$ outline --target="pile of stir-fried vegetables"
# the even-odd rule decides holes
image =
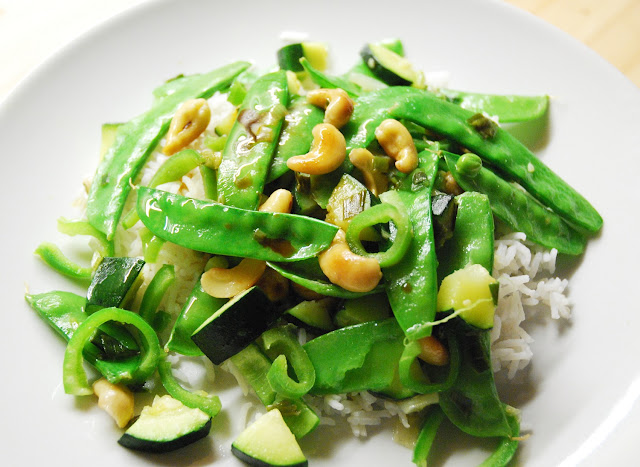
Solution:
[[[600,229],[603,221],[591,205],[497,123],[537,119],[547,111],[547,96],[496,96],[427,88],[422,74],[406,60],[399,40],[366,45],[356,66],[341,76],[325,74],[326,46],[315,43],[293,44],[278,51],[279,69],[260,75],[250,70],[247,62],[237,62],[202,75],[180,76],[155,89],[152,109],[126,123],[103,127],[105,152],[89,189],[85,219],[59,222],[62,233],[95,237],[96,261],[89,267],[73,263],[55,245],[44,243],[36,251],[55,270],[88,284],[87,296],[57,291],[26,296],[31,306],[68,341],[63,372],[65,393],[81,396],[96,393],[121,427],[130,426],[120,443],[135,449],[163,451],[179,448],[207,435],[211,419],[222,409],[218,396],[185,390],[175,378],[165,355],[207,356],[216,366],[229,360],[269,410],[278,410],[291,433],[299,439],[315,429],[320,418],[305,401],[306,396],[368,391],[393,399],[416,398],[411,410],[422,411],[422,429],[415,446],[414,463],[424,465],[440,422],[446,417],[461,430],[474,436],[498,438],[497,449],[487,462],[506,465],[516,451],[519,437],[518,411],[500,402],[491,368],[489,335],[497,298],[497,281],[492,277],[494,216],[532,241],[570,255],[582,254],[588,237]],[[159,310],[166,292],[177,281],[173,264],[162,265],[136,302],[145,262],[155,263],[167,242],[206,254],[209,260],[178,317]],[[175,413],[176,420],[190,410],[204,415],[205,422],[186,434],[146,440],[143,423],[153,424],[153,412]],[[134,394],[157,372],[173,402],[155,403],[132,425]],[[118,226],[139,231],[145,258],[115,257]],[[157,188],[198,171],[206,199],[193,199]],[[213,128],[207,99],[220,91],[235,108],[228,121]],[[146,186],[139,184],[139,175],[156,149],[169,156]],[[84,358],[104,377],[91,387],[82,366]],[[313,337],[301,346],[294,328],[303,326]],[[122,399],[125,409],[108,402],[109,397]],[[125,211],[129,198],[135,207]]]

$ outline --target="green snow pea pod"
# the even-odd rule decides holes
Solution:
[[[475,93],[446,89],[440,89],[439,93],[445,97],[448,101],[475,113],[485,113],[489,115],[498,117],[501,123],[523,122],[533,120],[541,117],[546,114],[549,104],[549,96],[545,95],[535,96],[511,95],[499,95]]]
[[[444,414],[438,406],[434,406],[429,409],[426,417],[423,423],[417,440],[414,448],[412,462],[418,467],[428,467],[427,459],[434,442],[437,431],[442,422],[445,418]]]
[[[438,252],[438,276],[440,280],[457,270],[465,267],[470,264],[480,264],[491,273],[493,265],[494,245],[494,227],[493,216],[489,199],[486,195],[475,192],[466,192],[454,198],[457,210],[453,235]]]
[[[222,154],[222,161],[218,169],[217,178],[218,201],[225,204],[246,209],[257,209],[268,174],[272,159],[278,145],[279,136],[283,125],[288,97],[287,79],[284,70],[265,75],[258,79],[249,90],[239,111],[237,120],[233,125]]]
[[[569,225],[558,215],[543,206],[531,196],[482,166],[481,159],[474,154],[467,154],[460,156],[453,154],[445,153],[445,159],[450,170],[457,183],[466,191],[475,191],[483,193],[488,196],[493,212],[516,231],[524,232],[528,239],[549,248],[556,248],[558,252],[573,255],[579,255],[584,251],[586,240],[584,236]]]
[[[308,342],[303,346],[315,368],[316,378],[311,394],[332,394],[368,390],[384,393],[392,391],[406,398],[414,393],[402,387],[398,388],[398,363],[404,348],[403,344],[404,334],[394,318],[381,321],[373,321],[353,326],[345,327],[322,335]]]
[[[460,320],[456,320],[446,323],[447,328],[452,327],[456,335],[456,340],[459,347],[461,363],[459,373],[453,387],[439,393],[439,400],[440,406],[451,422],[464,432],[476,437],[510,437],[514,435],[514,431],[509,423],[504,406],[500,401],[495,384],[490,357],[490,337],[488,331],[473,329]]]
[[[408,120],[448,137],[470,150],[476,153],[514,179],[536,198],[572,223],[592,232],[598,231],[602,225],[602,218],[589,202],[546,166],[523,145],[508,133],[486,119],[474,122],[475,116],[472,112],[418,89],[407,87],[395,86],[365,94],[356,99],[355,109],[350,121],[343,129],[349,150],[356,147],[367,147],[375,138],[374,131],[384,119],[391,118]]]
[[[306,58],[301,58],[300,62],[311,79],[311,80],[322,88],[326,88],[330,89],[337,88],[341,88],[348,93],[351,98],[356,97],[362,93],[359,86],[348,80],[340,77],[328,75],[312,67]]]
[[[179,106],[187,99],[209,97],[216,91],[222,90],[229,86],[235,77],[250,65],[246,62],[236,62],[205,74],[190,78],[184,86],[177,87],[173,93],[155,103],[151,109],[118,128],[114,144],[110,147],[98,168],[89,192],[86,212],[89,223],[105,234],[110,241],[113,237],[127,197],[131,189],[131,183],[160,139],[167,131],[172,117]]]
[[[144,225],[157,236],[167,241],[198,251],[221,255],[234,256],[270,261],[297,261],[315,256],[329,246],[338,229],[337,227],[319,220],[297,215],[244,210],[214,202],[198,200],[141,186],[138,190],[137,211]]]
[[[283,276],[295,283],[322,295],[332,297],[350,299],[378,293],[384,289],[379,285],[374,289],[369,292],[353,292],[331,283],[327,277],[322,272],[319,266],[317,258],[312,258],[304,261],[285,263],[280,263],[268,262],[269,266]]]
[[[405,334],[409,339],[414,340],[431,334],[431,325],[426,324],[434,320],[436,312],[437,280],[437,264],[431,212],[431,193],[436,176],[438,165],[438,155],[430,151],[425,151],[419,154],[419,167],[411,173],[397,191],[397,196],[408,212],[413,235],[407,251],[402,260],[397,264],[384,270],[386,292],[394,314]]]
[[[312,388],[315,381],[315,370],[309,358],[297,339],[285,327],[271,328],[261,335],[258,342],[267,356],[271,358],[273,362],[267,374],[268,381],[278,394],[287,398],[295,399],[303,396]],[[288,375],[289,364],[295,374],[297,381]]]
[[[201,326],[216,311],[229,300],[214,297],[206,293],[202,288],[200,281],[198,280],[194,287],[173,327],[168,341],[165,346],[166,350],[189,356],[199,356],[204,355],[191,339],[193,332]]]
[[[307,153],[310,149],[313,139],[312,131],[315,125],[322,123],[324,118],[324,112],[318,107],[308,103],[305,96],[294,96],[291,100],[278,143],[270,168],[267,183],[272,182],[284,174],[289,171],[287,164],[289,158]]]
[[[507,419],[512,430],[512,435],[509,437],[502,438],[495,450],[479,467],[505,467],[509,464],[516,452],[519,444],[520,421],[517,410],[507,406],[505,409]]]

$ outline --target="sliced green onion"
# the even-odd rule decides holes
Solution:
[[[63,366],[63,381],[65,393],[75,395],[89,395],[94,393],[87,382],[87,377],[82,364],[84,346],[89,343],[98,328],[105,323],[113,321],[131,325],[137,328],[146,342],[145,351],[136,369],[127,378],[123,378],[121,382],[129,384],[136,384],[143,383],[155,370],[162,352],[157,335],[151,326],[138,315],[129,311],[113,307],[102,309],[89,316],[75,331],[69,341],[65,351]]]

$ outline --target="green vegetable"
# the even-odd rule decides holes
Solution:
[[[232,454],[249,465],[259,466],[296,467],[306,467],[308,463],[294,436],[286,424],[279,410],[275,409],[268,412],[247,428],[238,436],[232,444]]]
[[[602,219],[595,209],[578,193],[546,166],[525,147],[504,130],[497,127],[495,137],[487,139],[470,125],[468,120],[473,117],[473,113],[418,89],[403,87],[391,87],[368,93],[357,98],[354,112],[350,121],[343,129],[347,142],[347,148],[366,147],[374,138],[374,132],[380,122],[387,118],[406,119],[449,138],[479,155],[488,162],[501,168],[502,172],[510,176],[543,203],[571,222],[591,232],[597,232],[602,227]]]
[[[360,54],[364,64],[368,67],[375,76],[387,84],[394,86],[408,86],[412,85],[423,86],[424,77],[421,73],[417,72],[409,61],[401,55],[380,44],[368,44],[361,50]]]
[[[287,81],[285,72],[275,72],[259,78],[249,90],[239,111],[237,120],[230,133],[222,155],[222,160],[217,173],[218,201],[227,205],[249,209],[257,209],[276,148],[286,112],[286,106],[288,99]]]
[[[127,430],[117,442],[127,448],[145,452],[159,453],[170,452],[188,445],[207,436],[211,427],[211,416],[198,409],[190,408],[169,396],[156,397],[151,406],[144,407],[140,416]]]
[[[243,210],[213,202],[197,200],[170,193],[142,187],[138,189],[137,211],[144,225],[157,236],[173,243],[195,250],[213,254],[237,256],[270,261],[294,261],[312,257],[329,246],[338,228],[327,223],[314,219],[296,215]]]
[[[438,429],[441,423],[445,419],[445,415],[439,407],[434,407],[429,409],[423,423],[417,440],[414,448],[412,462],[416,464],[419,467],[427,467],[427,459],[435,438]]]
[[[474,112],[487,114],[498,118],[501,123],[523,122],[540,118],[547,113],[549,104],[549,96],[494,95],[459,91],[448,89],[440,89],[439,93],[443,95],[447,100],[463,108]]]
[[[274,307],[262,290],[255,286],[235,296],[221,307],[191,335],[192,340],[214,364],[220,364],[246,347],[270,327],[279,316],[281,312]]]
[[[81,281],[90,281],[93,271],[92,267],[84,267],[79,265],[68,259],[56,245],[48,242],[42,242],[34,252],[38,255],[50,266],[59,273],[71,278]]]
[[[489,170],[483,167],[480,158],[472,154],[466,154],[462,156],[446,153],[445,157],[451,173],[462,188],[468,191],[476,191],[481,192],[488,196],[493,212],[516,231],[524,232],[529,240],[550,248],[556,248],[558,252],[574,255],[581,254],[584,250],[586,242],[585,236],[573,228],[558,215],[543,206],[530,195],[504,180]]]
[[[83,349],[93,335],[96,329],[106,322],[114,321],[135,326],[140,332],[146,343],[144,355],[135,358],[137,364],[135,370],[129,374],[123,374],[120,381],[127,384],[141,384],[155,371],[161,351],[157,335],[153,329],[139,316],[131,312],[116,308],[104,308],[87,317],[73,333],[65,351],[63,366],[63,380],[65,393],[76,395],[89,395],[94,393],[88,384],[86,375],[82,366]]]
[[[250,65],[245,62],[236,62],[203,75],[191,78],[185,85],[178,88],[171,94],[160,100],[148,111],[119,127],[114,143],[107,152],[99,166],[90,189],[87,207],[87,217],[90,224],[105,234],[110,241],[113,237],[127,197],[130,191],[132,182],[156,144],[167,131],[172,117],[177,108],[187,99],[212,96],[214,92],[228,87],[235,77]]]
[[[286,315],[291,316],[297,322],[303,325],[309,327],[313,330],[320,333],[333,330],[334,326],[331,317],[330,310],[334,302],[333,298],[323,298],[325,299],[303,301],[286,311]]]
[[[174,265],[164,264],[158,271],[147,287],[140,305],[139,313],[141,317],[151,324],[153,324],[159,306],[167,290],[175,282],[175,270]]]

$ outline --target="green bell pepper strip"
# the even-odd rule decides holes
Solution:
[[[445,157],[451,173],[458,184],[466,191],[478,191],[488,196],[493,213],[516,231],[524,232],[529,240],[549,248],[556,248],[559,252],[577,256],[583,252],[586,244],[586,237],[566,223],[563,218],[543,206],[531,196],[482,166],[481,159],[474,154],[467,154],[460,156],[445,152]]]
[[[163,385],[167,392],[175,399],[181,402],[187,407],[200,409],[211,417],[215,417],[220,411],[222,407],[221,401],[217,395],[207,395],[195,393],[187,390],[180,385],[174,376],[171,369],[171,363],[164,358],[161,358],[158,364],[158,371]]]
[[[204,355],[191,339],[191,335],[197,329],[221,307],[229,300],[225,298],[216,298],[206,293],[202,288],[200,281],[198,280],[194,287],[174,325],[168,341],[165,346],[166,350],[189,356],[199,356]]]
[[[315,370],[308,356],[298,341],[286,328],[280,327],[270,329],[261,335],[258,342],[267,356],[271,358],[273,362],[267,374],[267,379],[277,394],[287,398],[294,399],[302,397],[312,388],[315,381]],[[296,376],[297,381],[290,377],[288,373],[288,362]]]
[[[175,281],[175,269],[173,265],[168,264],[164,264],[157,272],[149,284],[143,296],[139,310],[139,315],[150,324],[153,325],[159,305],[168,289]]]
[[[319,268],[318,262],[316,258],[300,261],[301,262],[283,263],[268,262],[268,266],[270,267],[286,278],[297,284],[324,296],[347,299],[356,298],[372,294],[378,293],[384,290],[382,284],[368,292],[352,292],[330,282]]]
[[[445,415],[439,407],[435,406],[429,409],[422,425],[418,438],[414,447],[412,461],[417,467],[427,467],[427,459],[434,442],[437,431],[445,417]]]
[[[437,279],[437,264],[431,210],[431,194],[435,180],[438,166],[438,156],[431,151],[420,152],[419,167],[406,177],[396,192],[396,196],[408,211],[413,237],[404,258],[397,264],[384,270],[385,289],[395,317],[408,338],[414,340],[430,335],[432,327],[426,323],[433,321],[436,313]]]
[[[411,223],[406,209],[397,192],[390,191],[382,194],[381,199],[383,203],[375,205],[361,212],[350,221],[346,231],[346,240],[351,250],[358,255],[376,259],[382,269],[393,266],[400,262],[409,248],[412,240],[412,234]],[[384,224],[393,221],[395,236],[388,250],[377,253],[368,253],[360,241],[360,233],[368,227],[372,227],[378,224]],[[393,205],[386,200],[390,201],[393,197]]]
[[[211,200],[217,200],[217,175],[215,170],[207,166],[200,166],[199,168],[200,172],[203,182],[205,197]]]
[[[153,189],[142,187],[138,189],[137,211],[144,225],[157,236],[165,240],[194,250],[215,254],[242,257],[268,261],[297,261],[315,256],[320,252],[329,247],[338,229],[337,227],[322,221],[298,215],[245,210],[208,201],[203,201]]]
[[[114,246],[112,241],[107,240],[106,235],[96,229],[87,222],[83,221],[73,221],[63,218],[59,218],[57,223],[58,231],[69,236],[83,235],[90,236],[96,239],[99,245],[98,252],[102,257],[114,256]]]
[[[467,92],[448,89],[440,89],[437,94],[444,96],[448,102],[450,102],[475,113],[485,113],[491,116],[496,116],[501,123],[511,123],[531,121],[539,118],[545,115],[548,110],[549,104],[549,96],[545,95],[535,96],[511,95],[498,95]]]
[[[224,204],[246,209],[257,209],[266,182],[272,159],[278,145],[279,136],[283,125],[288,99],[287,77],[285,71],[280,71],[261,76],[249,90],[239,111],[237,120],[233,126],[222,154],[222,161],[217,172],[217,181],[218,201]]]
[[[514,437],[514,432],[509,423],[504,406],[500,401],[495,384],[490,358],[490,339],[488,331],[478,330],[473,329],[460,320],[456,320],[446,324],[453,327],[461,354],[460,370],[457,379],[451,388],[439,393],[439,402],[440,406],[451,422],[464,432],[473,436],[482,437]]]
[[[41,257],[48,265],[61,274],[80,281],[90,281],[93,273],[93,268],[81,266],[67,258],[61,250],[55,245],[49,242],[43,242],[36,248],[35,253]]]
[[[448,275],[471,264],[480,264],[491,273],[493,265],[494,247],[494,223],[491,205],[487,196],[476,192],[466,192],[454,198],[457,210],[453,235],[438,252],[438,277],[440,281]]]
[[[510,413],[509,407],[507,407],[506,412],[508,421],[511,427],[513,434],[512,436],[503,438],[495,450],[479,467],[505,467],[509,464],[516,452],[519,444],[520,423],[517,415]]]
[[[450,361],[445,379],[440,382],[432,382],[427,378],[422,370],[421,364],[418,357],[421,352],[421,345],[416,341],[409,341],[405,343],[405,347],[399,362],[399,372],[400,380],[403,385],[419,394],[426,394],[438,392],[446,390],[453,386],[459,373],[460,365],[460,355],[455,336],[448,334],[447,339],[450,357]]]
[[[324,112],[318,107],[308,103],[306,97],[302,96],[294,96],[291,100],[284,122],[276,150],[268,173],[267,183],[270,183],[289,171],[287,164],[288,159],[292,157],[305,154],[309,151],[313,141],[312,131],[315,126],[323,122],[324,116]]]
[[[365,390],[385,392],[398,383],[398,363],[404,348],[403,344],[404,334],[394,318],[381,321],[374,321],[339,329],[322,335],[306,343],[303,347],[315,368],[316,379],[310,394],[337,394]]]
[[[449,103],[421,90],[408,87],[395,86],[365,94],[356,99],[355,109],[350,121],[343,129],[347,143],[347,150],[358,147],[367,147],[375,138],[374,131],[384,119],[391,118],[408,120],[448,137],[470,150],[476,153],[519,183],[536,198],[572,223],[592,232],[598,231],[602,225],[602,218],[589,202],[546,166],[523,145],[508,133],[495,125],[493,137],[486,137],[475,129],[468,121],[474,114],[454,104]]]
[[[335,88],[340,88],[347,92],[351,98],[361,95],[361,91],[360,87],[354,83],[341,77],[327,75],[311,66],[307,59],[303,57],[300,62],[311,79],[311,80],[322,88],[334,89]]]
[[[184,101],[194,98],[208,98],[215,92],[227,88],[236,76],[250,65],[245,62],[236,62],[206,74],[190,77],[186,84],[175,89],[173,93],[158,101],[151,109],[118,128],[116,139],[98,167],[89,192],[86,212],[89,223],[106,235],[109,241],[113,238],[127,197],[131,189],[131,183],[160,139],[167,131],[173,114]]]
[[[140,384],[153,374],[156,369],[162,351],[155,331],[141,317],[134,313],[113,307],[100,310],[90,316],[75,330],[68,343],[63,360],[63,382],[65,393],[75,395],[91,395],[93,392],[87,381],[87,377],[82,366],[83,352],[84,346],[88,343],[99,326],[110,321],[116,321],[134,326],[139,330],[146,343],[146,350],[135,370],[122,378],[121,382],[129,384]]]
[[[145,262],[153,263],[157,261],[158,254],[159,254],[165,242],[164,240],[154,235],[150,230],[143,226],[138,232],[142,243],[143,254]],[[136,218],[139,218],[136,211]]]

